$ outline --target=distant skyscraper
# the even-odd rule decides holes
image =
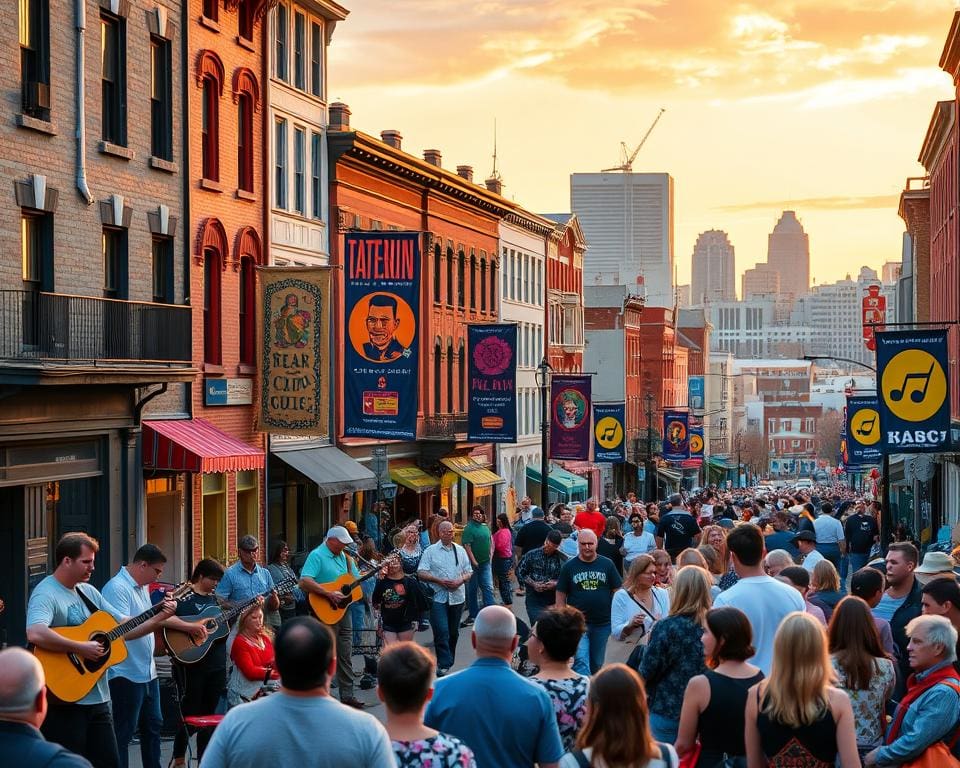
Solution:
[[[900,278],[902,265],[901,262],[892,261],[883,263],[881,272],[882,282],[885,284],[893,284]]]
[[[746,301],[757,296],[763,296],[779,294],[780,290],[780,275],[767,264],[759,263],[755,267],[745,271],[742,278],[741,298]]]
[[[809,292],[810,280],[809,239],[797,217],[795,211],[784,211],[773,231],[768,237],[768,247],[767,264],[780,274],[780,293],[789,294],[796,298]]]
[[[676,286],[677,302],[678,308],[686,308],[691,306],[691,285],[689,284],[680,284]]]
[[[666,173],[576,173],[571,175],[571,205],[580,222],[588,247],[584,257],[583,276],[584,285],[636,285],[642,282],[647,306],[673,308],[675,300],[673,285],[674,258],[673,179]]]
[[[735,274],[735,258],[734,249],[725,232],[718,230],[710,230],[700,234],[694,248],[692,256],[692,273],[691,302],[696,305],[724,300],[732,300],[736,298]]]

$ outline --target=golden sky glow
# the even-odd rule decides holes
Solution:
[[[496,119],[499,161],[507,195],[534,212],[569,211],[569,173],[596,171],[619,163],[619,143],[638,144],[661,106],[668,110],[635,161],[633,170],[669,172],[675,178],[676,258],[681,283],[689,281],[690,255],[698,233],[711,227],[726,230],[736,249],[738,275],[766,256],[766,237],[784,208],[795,208],[811,240],[812,275],[821,283],[900,257],[903,226],[895,210],[905,177],[923,173],[916,159],[936,100],[952,98],[951,81],[937,66],[954,11],[954,0],[769,0],[743,3],[709,0],[356,0],[334,36],[330,53],[330,97],[350,104],[353,127],[374,135],[389,127],[402,131],[405,151],[440,148],[446,168],[471,163],[479,180],[489,176]]]

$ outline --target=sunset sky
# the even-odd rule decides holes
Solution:
[[[736,249],[738,290],[741,272],[766,257],[766,238],[784,208],[795,208],[811,240],[811,271],[817,282],[829,282],[900,257],[902,226],[896,207],[906,177],[924,174],[916,159],[936,101],[953,97],[950,78],[937,67],[955,7],[955,0],[770,0],[740,3],[718,0],[354,0],[349,18],[337,28],[330,51],[330,98],[350,104],[353,127],[374,135],[387,128],[400,129],[406,150],[419,155],[425,147],[441,149],[445,168],[471,163],[479,180],[490,174],[496,119],[499,167],[506,195],[535,212],[569,211],[569,173],[597,171],[619,163],[621,140],[635,147],[662,106],[667,110],[633,165],[635,171],[669,172],[675,179],[675,255],[681,283],[689,282],[691,251],[699,231],[725,229]]]

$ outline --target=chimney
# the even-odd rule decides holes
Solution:
[[[398,130],[389,130],[381,131],[381,140],[386,144],[397,150],[401,150],[402,136]]]
[[[332,131],[350,131],[350,118],[351,112],[347,104],[340,102],[335,102],[329,105],[328,128]]]
[[[459,176],[472,183],[473,181],[473,167],[469,165],[457,165],[457,173]]]
[[[495,194],[503,196],[502,195],[503,184],[501,179],[495,176],[486,179],[485,184],[487,190]]]
[[[441,162],[442,156],[440,150],[434,149],[428,149],[423,151],[423,157],[426,162],[437,167],[441,167]]]

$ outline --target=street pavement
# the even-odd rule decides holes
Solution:
[[[471,644],[471,627],[461,629],[456,655],[456,660],[448,675],[470,666],[476,657]],[[357,698],[367,705],[365,710],[382,722],[387,719],[384,707],[377,697],[375,689],[363,690],[358,687],[356,691]],[[608,645],[606,656],[606,663],[625,662],[633,647],[611,639]],[[172,758],[173,738],[163,739],[161,754],[161,766],[167,766]],[[134,768],[142,768],[139,745],[131,744],[129,751],[129,767]],[[433,642],[432,630],[427,630],[416,634],[415,641],[432,650]],[[515,614],[523,620],[527,620],[523,597],[516,596],[512,607]],[[355,656],[353,660],[356,670],[362,671],[362,658]],[[332,692],[336,697],[336,689]]]

